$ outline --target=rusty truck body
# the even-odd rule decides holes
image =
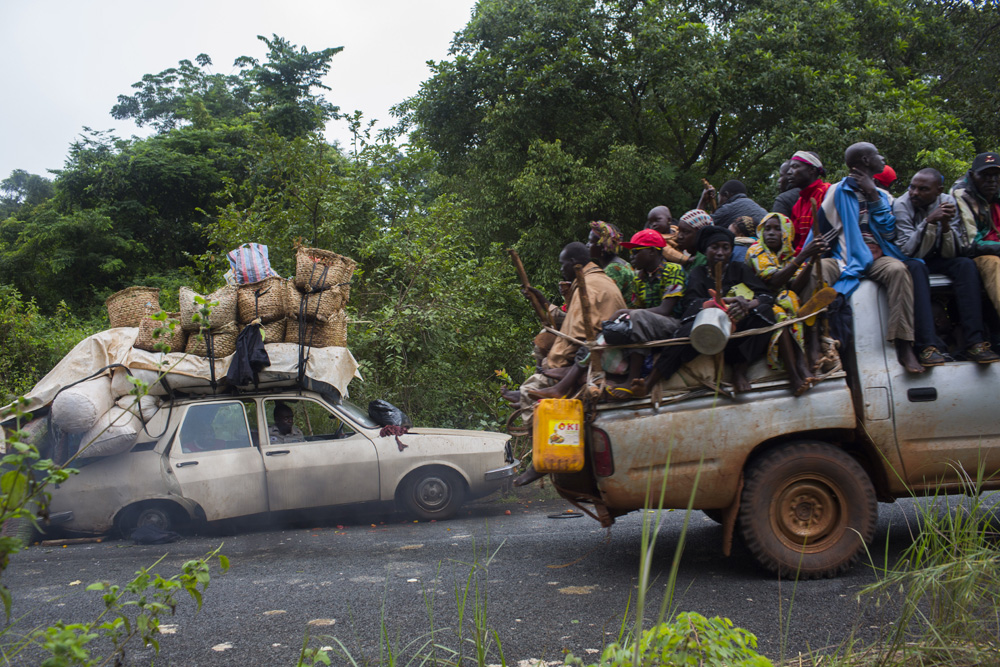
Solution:
[[[880,503],[911,495],[969,492],[970,480],[985,479],[979,489],[1000,487],[1000,424],[991,405],[1000,388],[1000,365],[957,361],[909,375],[896,360],[894,347],[886,341],[887,304],[884,291],[875,282],[864,281],[850,299],[855,319],[852,349],[841,351],[843,367],[801,397],[794,397],[781,377],[760,378],[749,393],[732,396],[707,387],[681,395],[598,406],[586,436],[586,467],[579,473],[553,475],[558,491],[607,526],[629,511],[655,507],[702,510],[724,526],[723,550],[728,554],[733,536],[739,536],[763,567],[786,576],[813,577],[834,576],[854,565],[873,536]],[[931,289],[938,295],[949,291],[948,280],[934,275]]]

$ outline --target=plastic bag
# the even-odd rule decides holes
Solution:
[[[407,415],[401,410],[385,400],[377,399],[369,403],[368,409],[369,417],[380,426],[396,426],[411,427],[412,423]]]
[[[607,320],[603,322],[602,329],[605,340],[608,345],[627,345],[631,343],[631,336],[632,326],[628,315],[624,314],[613,320]]]

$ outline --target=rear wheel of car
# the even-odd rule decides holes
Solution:
[[[824,443],[804,442],[785,445],[773,450],[751,465],[747,471],[738,518],[740,532],[748,548],[764,567],[782,576],[806,579],[835,576],[847,570],[858,560],[874,533],[878,514],[877,501],[871,480],[860,464],[841,448]]]
[[[428,520],[441,520],[453,517],[464,501],[465,495],[464,481],[454,472],[441,468],[429,468],[411,473],[402,483],[399,498],[405,509],[418,518]]]
[[[129,538],[136,529],[145,526],[151,526],[163,531],[176,531],[184,522],[185,518],[181,509],[166,502],[152,502],[130,507],[123,511],[118,522],[120,531],[125,538]]]

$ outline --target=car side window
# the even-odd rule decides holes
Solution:
[[[320,403],[308,399],[276,400],[269,399],[263,402],[268,426],[268,443],[273,444],[290,444],[314,441],[322,441],[347,438],[355,434],[354,430],[336,414]]]
[[[219,404],[193,405],[189,406],[179,433],[179,439],[182,453],[193,453],[251,447],[251,441],[243,406],[239,403],[223,403]]]

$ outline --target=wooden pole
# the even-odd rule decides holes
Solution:
[[[576,277],[576,291],[575,298],[579,298],[582,315],[586,328],[586,342],[591,351],[590,364],[592,370],[601,368],[602,351],[594,351],[593,347],[596,343],[596,337],[593,331],[601,329],[601,322],[592,320],[591,307],[582,265],[576,264],[574,268]],[[595,312],[592,317],[598,317]]]
[[[703,205],[698,207],[710,213],[714,212],[717,208],[717,201],[714,195],[709,195],[707,200],[703,203],[700,198],[698,203]],[[701,179],[705,190],[714,190],[714,186],[705,178]]]
[[[526,290],[526,297],[533,307],[537,315],[542,323],[554,327],[554,322],[545,308],[538,300],[536,295],[530,290]],[[510,248],[508,251],[511,256],[514,266],[521,283],[524,288],[530,288],[531,285],[522,263],[516,250]]]

